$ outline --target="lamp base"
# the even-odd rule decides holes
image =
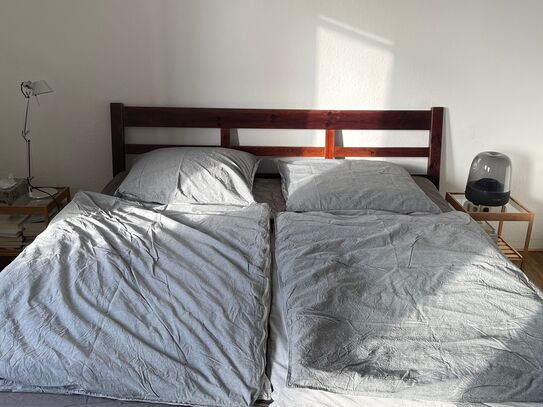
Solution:
[[[40,188],[39,190],[35,188],[31,189],[33,190],[29,190],[28,195],[30,199],[43,199],[50,198],[56,194],[57,194],[58,190],[54,188]]]

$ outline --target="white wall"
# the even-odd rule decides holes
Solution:
[[[511,156],[514,166],[513,193],[538,214],[532,247],[543,248],[543,120],[543,79],[543,2],[539,0],[345,0],[341,1],[281,0],[0,0],[0,173],[14,172],[24,177],[24,144],[19,136],[22,124],[24,101],[17,88],[22,80],[46,79],[55,89],[55,93],[41,97],[41,107],[33,104],[32,120],[37,184],[67,184],[76,189],[99,189],[111,176],[108,103],[119,100],[128,104],[221,107],[423,109],[438,105],[447,107],[442,191],[463,189],[471,158],[482,150],[498,150]],[[512,235],[515,245],[521,244],[518,232]]]

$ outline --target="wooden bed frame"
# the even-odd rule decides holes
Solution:
[[[121,103],[110,103],[113,168],[114,176],[126,169],[126,154],[139,154],[165,147],[177,147],[181,145],[147,144],[126,144],[125,139],[125,127],[220,128],[220,146],[246,151],[259,156],[284,157],[323,157],[327,159],[350,157],[428,157],[427,177],[439,188],[443,118],[443,107],[433,107],[429,110],[385,110],[381,111],[361,110],[307,110],[196,108],[126,106]],[[324,147],[265,146],[249,146],[231,145],[230,130],[239,128],[252,129],[320,129],[326,132]],[[429,147],[349,147],[336,146],[336,130],[429,130]]]

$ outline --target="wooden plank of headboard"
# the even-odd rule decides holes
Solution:
[[[335,146],[335,157],[428,157],[430,148],[426,147],[343,147]]]
[[[228,128],[221,128],[221,144],[220,142],[221,147],[229,147],[231,146],[230,129]]]
[[[321,110],[253,109],[204,108],[146,107],[123,106],[124,122],[125,127],[163,127],[208,128],[295,129],[328,129],[389,130],[429,130],[431,121],[431,111],[396,111],[392,110],[384,111],[356,110],[335,111]]]
[[[336,150],[336,142],[335,138],[336,134],[336,130],[334,129],[326,129],[325,136],[325,148],[324,157],[327,159],[331,159],[335,158]]]
[[[113,174],[114,176],[126,169],[125,133],[124,114],[124,105],[120,103],[110,103],[111,125],[112,158],[113,168]]]
[[[440,177],[441,157],[443,123],[444,108],[440,107],[433,107],[431,110],[431,114],[430,137],[427,170],[427,177],[439,188]]]

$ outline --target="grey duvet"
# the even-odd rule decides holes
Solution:
[[[275,248],[289,345],[287,385],[291,387],[320,389],[345,394],[400,398],[474,402],[543,401],[543,300],[541,292],[527,280],[523,273],[505,258],[477,225],[467,215],[457,212],[438,215],[412,216],[370,212],[316,213],[283,213],[277,216]]]
[[[0,276],[0,391],[25,391],[81,394],[128,400],[136,400],[197,405],[246,406],[253,403],[265,383],[265,352],[269,303],[269,208],[265,205],[255,204],[245,208],[215,209],[206,206],[203,213],[190,206],[145,206],[94,193],[79,193],[46,230]]]

